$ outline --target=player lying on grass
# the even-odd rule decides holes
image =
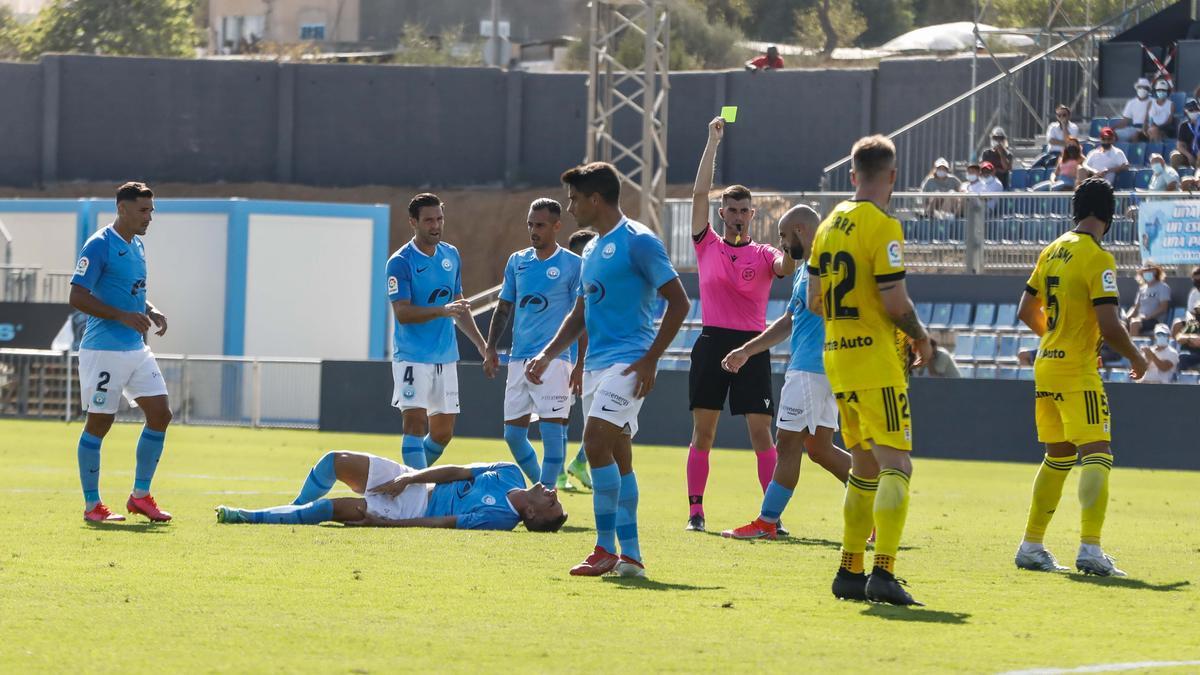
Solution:
[[[312,469],[299,494],[292,504],[257,510],[218,506],[216,512],[219,523],[316,524],[329,521],[364,526],[511,530],[521,521],[529,531],[556,532],[568,519],[555,491],[537,483],[527,489],[520,467],[512,463],[449,465],[419,470],[382,457],[355,452],[328,452]],[[361,497],[325,499],[336,481],[342,482]]]

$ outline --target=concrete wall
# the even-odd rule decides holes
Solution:
[[[587,79],[583,73],[533,74],[492,69],[180,60],[49,55],[36,65],[0,64],[0,89],[13,104],[0,106],[0,120],[9,141],[0,145],[0,185],[27,186],[67,181],[141,178],[153,182],[263,181],[327,186],[382,185],[556,185],[559,173],[584,157]],[[970,59],[888,59],[877,69],[789,70],[756,75],[739,71],[672,74],[668,116],[668,181],[690,184],[705,138],[705,126],[723,105],[739,105],[739,120],[729,128],[719,159],[718,183],[741,182],[757,187],[796,190],[815,188],[821,167],[845,155],[854,139],[865,133],[891,131],[970,87]],[[640,133],[640,120],[627,110],[615,122],[619,134],[631,139]],[[981,61],[980,80],[996,71]],[[1066,81],[1070,73],[1055,70],[1053,79]]]

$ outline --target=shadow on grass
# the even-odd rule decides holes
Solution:
[[[871,616],[894,621],[953,624],[958,625],[966,624],[971,615],[967,613],[942,611],[925,609],[872,604],[860,613],[864,616]]]
[[[560,531],[564,533],[576,533],[595,532],[594,528],[580,526],[564,525]]]
[[[760,541],[767,545],[798,545],[828,548],[836,550],[840,550],[841,546],[841,542],[827,539],[811,537],[792,536],[782,537],[773,541],[765,539],[750,540],[753,541]],[[918,550],[922,547],[916,546],[902,546],[898,547],[900,551],[907,551]],[[720,538],[724,538],[720,532],[705,532],[706,535]]]
[[[697,591],[724,590],[724,586],[699,586],[688,584],[662,582],[644,578],[634,578],[610,576],[600,577],[603,582],[620,586],[629,589],[651,590],[658,591]]]
[[[1133,589],[1134,590],[1146,590],[1160,592],[1174,592],[1190,585],[1190,581],[1185,580],[1160,584],[1155,584],[1138,579],[1126,577],[1103,577],[1078,573],[1070,573],[1066,577],[1073,581],[1108,587]]]
[[[172,527],[167,523],[158,523],[150,521],[107,523],[101,523],[85,521],[84,527],[90,531],[101,532],[144,533],[166,533]]]

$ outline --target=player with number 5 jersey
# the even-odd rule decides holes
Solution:
[[[402,455],[405,465],[420,469],[434,464],[452,438],[456,417],[460,409],[457,372],[458,351],[455,326],[467,336],[483,356],[485,350],[484,341],[462,292],[461,259],[456,248],[442,241],[445,220],[442,201],[435,194],[421,193],[411,200],[407,209],[414,237],[391,256],[386,265],[387,291],[395,319],[393,343],[393,405],[401,410],[403,421]]]
[[[166,335],[167,318],[147,301],[147,267],[142,237],[148,231],[154,208],[152,190],[143,183],[129,182],[117,188],[117,219],[87,239],[71,280],[70,305],[89,316],[79,350],[79,370],[82,407],[88,417],[76,451],[85,503],[84,519],[92,523],[122,521],[125,517],[112,513],[100,498],[99,483],[101,444],[114,421],[122,395],[142,408],[146,421],[137,445],[133,488],[125,508],[159,522],[171,521],[172,515],[159,509],[149,490],[161,456],[171,415],[165,383],[145,336],[153,326],[159,336]]]
[[[904,365],[897,351],[897,328],[910,337],[918,353],[916,367],[931,359],[931,343],[906,291],[902,229],[898,221],[886,213],[896,176],[894,144],[882,135],[862,138],[852,148],[852,179],[856,188],[855,197],[836,206],[818,228],[809,260],[808,305],[825,320],[824,365],[837,400],[844,443],[851,451],[851,467],[843,510],[845,522],[841,564],[832,586],[835,597],[904,605],[917,604],[894,575],[894,565],[908,509],[912,435]],[[865,544],[873,526],[877,530],[874,564],[869,578],[864,573]]]

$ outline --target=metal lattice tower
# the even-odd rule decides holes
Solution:
[[[669,16],[663,0],[591,0],[590,4],[589,63],[586,161],[605,161],[614,164],[624,186],[633,189],[639,196],[639,220],[661,233],[665,207],[667,162],[666,158],[667,136],[666,123],[668,94]],[[618,48],[623,45],[628,52],[632,40],[641,40],[643,60],[638,68],[629,68],[618,60]],[[621,127],[628,127],[630,112],[641,122],[636,138],[617,138],[617,115],[624,110]]]

